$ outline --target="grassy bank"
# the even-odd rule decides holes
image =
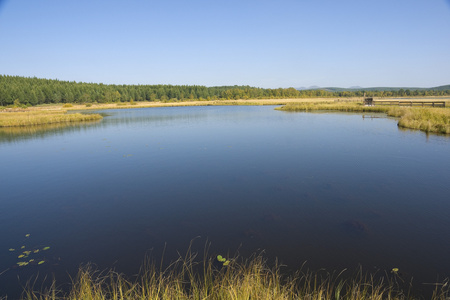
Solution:
[[[334,111],[357,112],[378,112],[385,113],[389,116],[399,118],[398,126],[403,128],[416,129],[427,132],[431,132],[443,134],[450,134],[450,108],[414,107],[384,106],[365,106],[360,103],[352,103],[330,102],[328,103],[290,103],[277,109],[284,111],[314,111],[327,110]]]
[[[53,299],[82,299],[86,300],[97,299],[197,299],[295,299],[321,300],[332,299],[417,299],[417,295],[413,296],[409,290],[409,282],[405,282],[397,272],[386,272],[377,277],[370,275],[364,275],[360,272],[351,279],[344,279],[344,272],[338,273],[315,273],[298,271],[290,276],[282,275],[279,265],[270,268],[262,257],[258,256],[246,261],[239,261],[231,258],[228,265],[214,258],[201,262],[195,262],[195,256],[188,256],[170,265],[167,269],[161,270],[153,264],[149,264],[143,269],[142,273],[133,280],[128,280],[122,275],[112,271],[108,272],[96,272],[88,267],[82,268],[73,283],[70,291],[64,293],[54,287],[47,291],[37,292],[31,290],[24,293],[23,299]],[[438,284],[426,299],[446,299],[450,296],[447,284]]]
[[[96,114],[82,114],[78,113],[72,114],[68,114],[63,110],[50,111],[52,110],[25,110],[23,111],[0,112],[0,127],[30,126],[40,125],[45,124],[64,123],[68,123],[84,121],[91,121],[103,119],[100,115]]]

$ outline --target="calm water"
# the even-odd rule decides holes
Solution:
[[[307,268],[332,270],[355,269],[361,265],[366,271],[388,271],[397,266],[404,276],[413,276],[416,283],[431,282],[450,276],[450,137],[398,130],[395,120],[370,115],[323,113],[290,113],[275,111],[273,107],[228,107],[182,107],[102,111],[107,116],[100,122],[44,131],[18,132],[0,131],[1,182],[0,197],[0,274],[0,295],[14,295],[30,276],[52,274],[63,281],[83,263],[93,262],[101,269],[112,268],[131,275],[137,273],[146,255],[159,259],[166,244],[165,260],[175,259],[177,251],[184,253],[195,237],[194,248],[201,250],[207,241],[211,243],[210,254],[239,254],[246,257],[263,249],[270,262],[276,257],[293,270],[306,262]],[[30,255],[45,264],[16,267],[21,246],[33,250],[49,246],[49,250]]]

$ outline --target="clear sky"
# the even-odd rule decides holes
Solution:
[[[247,85],[268,88],[288,87],[331,86],[347,87],[354,86],[370,87],[381,86],[428,87],[450,84],[450,0],[257,0],[159,0],[107,0],[0,0],[0,74],[111,84],[159,84],[220,86],[225,85]]]

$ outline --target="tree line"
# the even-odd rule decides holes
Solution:
[[[58,103],[102,103],[138,101],[172,101],[195,100],[223,100],[246,99],[270,99],[293,98],[336,97],[362,97],[365,93],[370,96],[381,97],[410,96],[429,96],[450,95],[450,90],[442,91],[421,90],[377,91],[349,91],[333,92],[322,90],[297,90],[293,88],[266,89],[247,86],[229,86],[211,87],[192,85],[123,85],[88,83],[24,77],[18,76],[0,75],[0,106],[6,106],[19,103],[23,105],[32,105]]]

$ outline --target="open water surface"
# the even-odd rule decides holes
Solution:
[[[306,268],[331,270],[356,269],[360,266],[370,272],[389,272],[395,266],[405,278],[413,277],[417,284],[436,282],[450,275],[450,136],[427,135],[421,132],[397,129],[395,120],[372,115],[333,113],[288,113],[274,110],[273,106],[215,106],[211,107],[175,107],[101,111],[106,115],[101,122],[47,130],[11,131],[0,129],[0,295],[15,297],[29,278],[38,274],[42,278],[53,274],[62,282],[76,273],[81,264],[92,262],[100,269],[112,268],[130,275],[138,273],[146,254],[158,260],[166,247],[164,260],[169,261],[186,252],[190,242],[194,239],[194,250],[202,251],[206,243],[210,243],[210,254],[249,256],[260,251],[272,262],[276,257],[290,269],[296,269],[306,261]],[[18,267],[19,255],[27,250],[33,251],[26,260],[36,259],[26,266]]]

